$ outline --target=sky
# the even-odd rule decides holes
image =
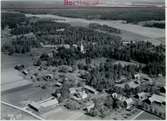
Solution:
[[[155,6],[155,4],[159,5],[160,4],[164,4],[165,2],[165,0],[101,0],[102,2],[102,3],[98,5],[100,6],[125,6],[134,5],[138,5],[143,4],[141,5],[148,4],[154,4]],[[1,0],[4,1],[41,1],[46,3],[49,2],[47,3],[55,1],[56,2],[62,2],[63,4],[64,0]],[[87,1],[89,0],[85,0]]]

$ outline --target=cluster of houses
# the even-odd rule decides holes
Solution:
[[[146,111],[158,116],[162,118],[165,118],[165,104],[166,106],[165,99],[165,93],[166,91],[165,87],[161,87],[159,92],[161,93],[155,94],[153,92],[153,94],[146,92],[140,92],[136,95],[132,96],[133,97],[128,98],[122,95],[117,93],[113,93],[112,96],[122,102],[126,108],[128,110],[132,109],[133,106],[136,106],[141,108]],[[129,82],[125,79],[127,78],[122,78],[114,83],[120,88],[124,88],[125,83],[129,85],[130,88],[136,88],[140,86],[142,84],[152,84],[153,82],[151,78],[147,75],[142,73],[138,73],[134,75],[135,80],[134,78],[132,81]]]
[[[35,111],[39,112],[40,113],[44,113],[48,111],[53,109],[60,104],[58,100],[58,99],[61,95],[61,93],[57,93],[56,96],[57,97],[53,96],[45,100],[38,102],[32,102],[28,104],[29,107]],[[94,89],[86,85],[87,86],[81,87],[73,87],[69,88],[70,96],[73,100],[80,101],[85,99],[89,99],[88,98],[89,93],[93,94],[97,94],[98,92]],[[94,107],[94,103],[92,101],[88,101],[85,105],[85,108],[83,108],[89,110]],[[60,85],[62,85],[61,82]]]
[[[86,91],[79,87],[80,88],[72,88],[68,89],[70,90],[71,97],[76,100],[80,100],[85,99],[88,97],[88,93],[87,95]]]
[[[165,116],[165,105],[166,105],[165,101],[165,97],[164,95],[152,94],[152,95],[149,93],[143,92],[141,92],[136,95],[132,97],[128,98],[122,95],[117,93],[113,93],[112,96],[112,97],[117,99],[122,102],[122,103],[125,107],[128,111],[129,110],[133,109],[134,106],[136,106],[151,113],[161,117],[164,118]]]
[[[80,44],[74,44],[71,46],[68,44],[45,44],[41,42],[40,43],[41,47],[46,48],[53,48],[57,49],[61,47],[64,47],[66,49],[70,49],[71,47],[78,48],[79,46],[81,53],[85,53],[85,49],[82,41]]]
[[[115,81],[116,85],[115,86],[119,88],[124,88],[125,84],[128,84],[130,88],[133,88],[134,89],[138,87],[142,84],[147,84],[145,83],[150,84],[154,83],[153,82],[151,78],[147,75],[142,73],[138,73],[134,75],[134,79],[130,80],[130,81],[126,79],[128,78],[124,77],[121,77],[119,80]]]
[[[97,95],[98,93],[98,91],[97,91],[93,88],[87,85],[82,86],[84,87],[73,87],[69,89],[70,93],[72,98],[76,100],[80,100],[88,98],[88,94],[93,94]]]
[[[153,94],[146,92],[140,92],[136,95],[130,97],[126,97],[116,92],[112,93],[112,97],[120,101],[127,110],[131,110],[135,107],[139,107],[149,112],[159,116],[160,117],[164,118],[165,116],[165,105],[166,107],[165,98],[165,94],[166,90],[163,86],[163,89],[160,90],[163,91],[159,94]],[[90,93],[96,95],[98,95],[98,91],[97,91],[93,88],[87,85],[83,85],[82,87],[73,87],[69,88],[70,96],[73,99],[77,101],[81,101],[87,99],[88,99]],[[58,98],[62,95],[60,93],[55,96],[43,101],[39,102],[33,102],[28,105],[30,107],[36,111],[41,112],[45,112],[52,109],[53,108],[59,104],[58,100],[56,99]],[[133,84],[128,86],[131,86],[135,84],[139,86],[140,85],[147,82],[150,83],[152,83],[152,79],[146,75],[141,73],[138,73],[134,75],[134,77]],[[85,107],[86,110],[89,111],[93,108],[94,108],[94,104],[91,100],[89,101],[88,101]],[[58,79],[58,80],[53,82],[55,83],[54,85],[59,88],[63,86],[62,80]],[[54,78],[53,75],[54,74],[45,74],[44,77],[45,80],[51,80]],[[124,77],[122,78],[115,83],[119,84],[122,84],[127,83],[127,79]],[[23,69],[25,68],[21,65],[17,65],[17,69]],[[62,67],[58,69],[61,70],[65,70],[63,69],[67,67]],[[25,74],[25,76],[28,72],[25,70],[23,70]],[[66,69],[68,70],[71,71],[71,69]],[[133,83],[132,82],[128,83],[129,84]]]

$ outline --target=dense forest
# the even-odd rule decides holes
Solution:
[[[95,72],[93,71],[89,72],[94,76],[87,80],[88,84],[98,89],[106,88],[112,85],[114,81],[120,79],[123,75],[130,79],[133,78],[134,73],[141,71],[148,74],[153,77],[161,74],[165,76],[165,47],[162,45],[158,45],[156,46],[149,42],[139,41],[131,41],[127,44],[125,44],[121,41],[121,37],[100,32],[94,30],[94,27],[97,27],[103,30],[109,31],[115,33],[119,33],[121,31],[113,28],[109,28],[106,26],[93,26],[93,30],[91,25],[90,28],[78,27],[74,27],[69,25],[71,24],[54,22],[51,20],[39,20],[34,22],[29,19],[25,19],[25,15],[18,13],[13,14],[3,13],[2,16],[2,23],[4,27],[2,29],[8,26],[11,30],[11,34],[15,36],[11,41],[6,43],[2,45],[2,51],[7,51],[11,54],[16,53],[23,53],[30,52],[31,48],[36,48],[41,47],[40,44],[41,43],[53,45],[66,44],[70,45],[70,48],[61,47],[51,52],[52,56],[49,56],[48,53],[42,53],[39,58],[33,64],[38,66],[41,65],[42,61],[46,61],[47,66],[74,65],[76,60],[86,59],[86,65],[80,65],[78,67],[88,71],[90,65],[91,60],[101,57],[104,57],[110,60],[111,59],[120,60],[128,62],[135,61],[145,65],[146,66],[127,66],[123,67],[120,65],[114,65],[110,62],[102,63],[100,67],[97,68]],[[80,47],[81,43],[83,44],[85,53],[81,52],[81,48]],[[77,47],[72,46],[75,44]],[[16,18],[13,16],[17,16]]]
[[[42,13],[40,14],[49,13],[54,14],[62,16],[78,18],[93,19],[113,20],[124,20],[128,22],[129,23],[137,23],[141,21],[158,20],[165,20],[165,12],[164,8],[154,7],[127,7],[129,8],[123,7],[115,7],[111,8],[105,7],[107,8],[101,7],[96,7],[92,8],[82,8],[64,9],[49,9],[45,10],[39,9],[17,9],[22,12],[32,13],[36,14],[37,13]]]

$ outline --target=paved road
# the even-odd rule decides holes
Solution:
[[[6,105],[19,110],[24,112],[25,113],[29,114],[30,115],[36,119],[41,120],[46,120],[41,117],[29,111],[24,108],[19,107],[8,103],[3,101],[0,102],[5,105]]]

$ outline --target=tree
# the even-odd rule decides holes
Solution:
[[[108,96],[105,101],[105,105],[111,110],[112,110],[114,101],[112,97]]]
[[[125,84],[124,87],[124,92],[125,92],[127,97],[131,96],[130,95],[130,88],[128,84]]]

